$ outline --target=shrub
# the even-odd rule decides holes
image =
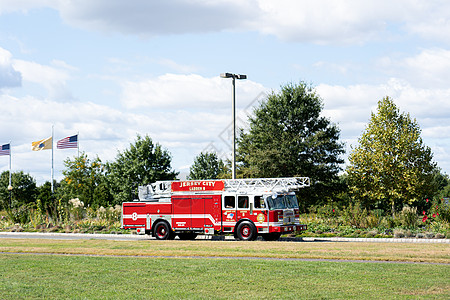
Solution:
[[[366,209],[362,209],[361,205],[358,203],[354,205],[351,204],[347,207],[343,209],[342,213],[342,217],[345,224],[350,226],[354,226],[358,228],[367,228],[367,221],[366,219],[368,214]]]
[[[441,239],[445,238],[445,235],[440,233],[437,233],[435,236],[436,239]]]
[[[382,217],[380,222],[379,227],[383,229],[391,229],[396,227],[397,225],[393,217],[389,215],[389,216]]]
[[[430,211],[430,216],[435,219],[449,223],[450,223],[450,204],[448,199],[445,199],[441,198],[443,199],[438,200],[440,199],[433,200],[432,205]]]
[[[404,232],[402,231],[404,230],[395,230],[394,233],[394,237],[397,238],[404,238],[405,236]]]
[[[375,237],[378,233],[378,231],[376,230],[372,230],[366,233],[366,237],[370,238]]]
[[[404,206],[398,217],[402,226],[406,228],[416,228],[417,226],[417,219],[418,217],[417,212],[417,208],[413,208],[408,206]]]
[[[74,219],[75,220],[82,220],[84,216],[84,204],[79,198],[75,198],[69,200],[70,211],[71,215]]]
[[[318,217],[323,218],[335,218],[340,215],[339,209],[331,205],[327,204],[328,205],[318,206],[314,206],[311,210],[311,211],[316,213]]]
[[[369,213],[369,214],[366,218],[366,228],[374,228],[378,226],[380,224],[381,218],[375,214],[371,213]]]
[[[29,222],[30,221],[30,217],[29,212],[33,204],[31,203],[29,204],[23,205],[17,208],[14,208],[8,211],[7,211],[9,219],[13,222],[16,223],[24,224]]]
[[[435,233],[427,232],[426,231],[425,236],[428,240],[429,239],[434,238],[435,235],[433,234]]]
[[[404,234],[405,234],[405,237],[410,238],[414,237],[416,235],[412,233],[411,230],[406,230]]]

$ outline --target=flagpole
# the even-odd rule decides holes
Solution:
[[[54,125],[52,125],[52,149],[51,166],[51,191],[53,195],[54,190],[53,183],[54,170],[54,166],[53,165],[54,161],[53,144],[54,126]]]
[[[11,141],[10,139],[9,146],[9,183],[8,187],[9,195],[9,207],[10,211],[12,207],[12,189],[13,189],[11,181],[11,153],[12,149],[11,145]]]
[[[12,186],[11,183],[11,156],[12,152],[11,141],[9,143],[9,184],[8,188],[10,188]]]
[[[79,159],[79,130],[77,133],[77,156]]]

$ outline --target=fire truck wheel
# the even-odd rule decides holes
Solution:
[[[197,233],[179,233],[178,235],[181,241],[182,240],[193,240],[197,237]]]
[[[281,235],[281,233],[266,233],[268,234],[263,234],[261,235],[264,240],[267,241],[275,241],[279,239]]]
[[[163,221],[159,222],[154,226],[154,236],[159,240],[173,239],[174,237],[174,235],[172,231],[167,223]]]
[[[236,237],[240,240],[249,240],[247,241],[255,240],[257,237],[257,230],[254,224],[250,222],[246,221],[245,221],[241,223],[240,223],[237,228]]]

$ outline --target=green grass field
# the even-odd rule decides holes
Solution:
[[[1,239],[0,250],[11,254],[0,254],[0,299],[109,299],[140,298],[155,299],[169,298],[176,299],[241,299],[245,298],[270,299],[411,299],[450,299],[449,245],[405,244],[327,243],[297,243],[170,241],[138,241],[126,242],[90,240],[80,241],[50,240],[23,240]],[[380,253],[389,252],[391,246],[394,254],[384,256],[392,259],[397,257],[398,263],[299,261],[235,258],[242,256],[282,258],[292,256],[309,258],[313,256],[330,258],[338,253],[347,253],[346,259],[363,259],[380,256]],[[426,264],[406,264],[399,261],[410,261],[412,257],[418,261],[424,260],[418,253],[446,261],[444,265]],[[143,253],[148,255],[175,255],[171,258],[131,257]],[[39,254],[45,251],[56,253],[79,253],[81,256]],[[116,256],[83,256],[85,254],[120,255]],[[12,254],[13,252],[27,252],[32,254]],[[205,258],[201,256],[218,256],[214,258]],[[182,258],[189,255],[199,258]],[[278,254],[278,249],[286,249]],[[229,256],[234,258],[225,258],[219,256]],[[292,251],[296,255],[287,255]]]

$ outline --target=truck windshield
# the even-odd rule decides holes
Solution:
[[[299,208],[297,199],[295,195],[277,195],[277,197],[269,196],[267,199],[268,205],[270,210],[280,209],[295,208]]]

